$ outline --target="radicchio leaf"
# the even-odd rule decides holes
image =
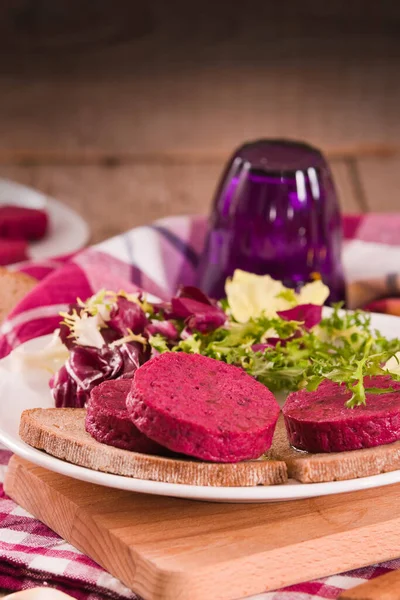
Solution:
[[[110,319],[107,323],[108,327],[112,329],[118,333],[120,338],[128,335],[129,330],[136,334],[143,333],[148,321],[144,312],[138,304],[130,301],[126,298],[119,296],[117,300],[116,305],[112,310],[110,315]]]
[[[200,290],[191,286],[181,288],[177,297],[172,298],[171,303],[173,317],[186,320],[186,326],[189,331],[197,330],[202,333],[207,333],[213,331],[224,324],[227,318],[225,312]]]
[[[304,327],[307,329],[311,329],[321,321],[322,317],[322,306],[311,304],[302,304],[290,309],[283,311],[277,312],[278,316],[283,319],[289,321],[298,321],[304,323]]]
[[[281,340],[280,338],[269,338],[266,342],[262,343],[259,343],[252,345],[251,349],[255,352],[263,352],[268,348],[275,347],[280,341],[283,346],[285,344],[285,340]]]
[[[155,335],[159,334],[166,338],[167,340],[171,341],[175,341],[178,339],[179,335],[178,329],[176,327],[171,321],[164,321],[152,320],[150,324],[146,327],[146,331],[151,335]]]
[[[213,305],[217,303],[205,294],[198,288],[194,286],[182,286],[179,290],[177,294],[177,298],[188,298],[204,304]]]
[[[114,379],[122,371],[123,365],[123,360],[118,348],[104,346],[100,349],[89,347],[77,346],[71,351],[70,356],[66,363],[66,367],[69,374],[80,389],[89,390],[102,381],[108,379]]]
[[[294,334],[286,338],[272,337],[268,337],[265,342],[252,345],[252,350],[255,352],[264,352],[268,348],[275,348],[279,342],[281,347],[285,347],[287,343],[297,338],[302,337],[302,333],[300,329],[299,329],[294,332]]]
[[[80,402],[77,396],[77,386],[74,380],[69,375],[65,366],[62,366],[56,374],[50,379],[50,387],[52,390],[52,394],[55,401],[55,406],[58,408],[69,407],[76,408],[81,407]]]
[[[142,344],[134,342],[122,344],[118,346],[105,346],[100,349],[89,347],[76,346],[71,350],[70,355],[66,363],[50,381],[53,396],[57,407],[84,407],[89,398],[90,393],[93,388],[106,380],[122,378],[132,378],[138,367],[149,359],[151,350],[149,346],[144,349]]]
[[[65,323],[61,322],[59,326],[59,336],[62,342],[66,347],[67,349],[71,350],[75,345],[75,338],[72,336],[71,338],[71,332],[69,328]],[[74,310],[79,315],[83,309],[79,304],[69,304],[68,314],[72,315]]]
[[[149,360],[151,355],[151,349],[150,344],[143,345],[141,342],[129,342],[118,347],[121,353],[124,362],[123,375],[125,377],[133,375],[137,368]]]
[[[195,314],[188,318],[186,322],[187,329],[190,331],[196,330],[202,333],[207,333],[211,332],[220,327],[223,326],[226,321],[226,317],[225,313],[221,310],[215,307],[210,307],[206,311]]]
[[[136,342],[134,343],[125,343],[118,347],[121,356],[123,361],[123,367],[122,371],[120,375],[123,378],[132,378],[135,372],[139,367],[139,366],[145,362],[149,359],[150,349],[146,348],[144,352],[142,344]]]

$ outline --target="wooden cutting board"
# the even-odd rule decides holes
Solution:
[[[400,556],[400,484],[353,493],[311,499],[269,504],[218,504],[140,494],[111,489],[71,479],[36,466],[14,456],[11,460],[5,482],[5,490],[13,499],[75,546],[88,555],[146,600],[232,600]]]

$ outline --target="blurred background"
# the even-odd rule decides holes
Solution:
[[[221,169],[235,147],[248,140],[264,137],[287,137],[311,142],[326,152],[332,166],[344,212],[399,210],[400,164],[400,3],[396,1],[316,0],[195,2],[155,0],[145,3],[116,0],[8,0],[0,5],[0,175],[33,186],[73,207],[90,223],[92,243],[169,214],[207,213]]]

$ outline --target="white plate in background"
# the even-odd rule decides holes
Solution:
[[[89,239],[89,228],[83,218],[70,208],[59,201],[49,197],[40,192],[23,185],[4,179],[0,179],[0,205],[8,204],[37,209],[43,209],[48,213],[49,221],[49,227],[48,234],[43,239],[29,243],[29,254],[31,259],[41,260],[75,252],[86,245]]]

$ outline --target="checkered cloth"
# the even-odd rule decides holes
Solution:
[[[41,280],[34,289],[13,311],[0,328],[0,356],[5,356],[19,344],[34,337],[51,332],[58,324],[58,313],[78,297],[85,298],[101,288],[133,290],[140,288],[165,300],[174,292],[179,284],[194,284],[200,250],[203,244],[206,225],[204,218],[176,217],[160,221],[151,226],[138,228],[71,257],[64,257],[40,263],[19,265],[19,269]],[[79,600],[99,600],[107,598],[138,598],[134,594],[90,559],[81,553],[6,497],[0,484],[0,588],[15,590],[42,585],[55,586]],[[346,242],[343,255],[349,297],[353,297],[352,304],[367,304],[375,310],[400,314],[400,299],[389,295],[396,291],[394,274],[400,271],[400,215],[370,215],[345,217],[343,223]],[[391,570],[400,568],[400,559],[347,573],[259,595],[256,600],[303,600],[336,598],[340,592]],[[4,474],[10,453],[0,448],[0,483]]]

